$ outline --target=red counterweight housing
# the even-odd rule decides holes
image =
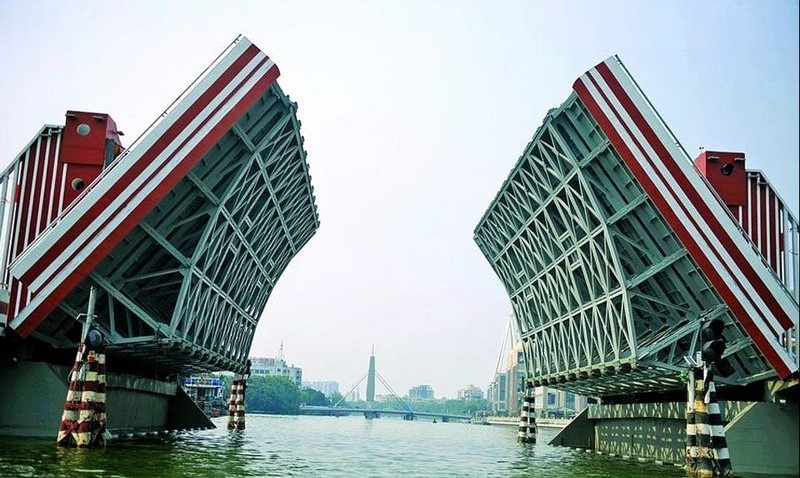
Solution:
[[[704,151],[694,160],[696,166],[716,192],[721,201],[725,204],[769,265],[783,281],[787,273],[786,269],[792,259],[786,256],[786,232],[792,226],[788,222],[788,212],[785,204],[761,171],[745,170],[745,154],[736,152]]]
[[[722,201],[731,211],[737,219],[741,208],[747,205],[747,174],[745,168],[745,154],[736,152],[703,151],[695,160],[695,164],[711,185]]]
[[[84,188],[100,175],[105,166],[111,163],[121,150],[121,144],[118,131],[115,123],[109,115],[103,114],[73,111],[67,111],[66,116],[66,122],[64,130],[59,161],[62,178],[64,204],[68,205],[81,193]]]

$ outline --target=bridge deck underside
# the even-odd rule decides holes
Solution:
[[[684,357],[697,351],[699,319],[717,317],[725,322],[724,336],[729,346],[717,372],[720,383],[744,384],[772,374],[772,369],[671,229],[575,93],[559,108],[549,113],[475,231],[476,242],[504,284],[512,302],[526,360],[528,380],[587,395],[647,392],[682,388],[678,374],[685,369]]]
[[[96,285],[99,291],[96,311],[99,325],[110,337],[109,353],[117,360],[166,373],[185,373],[213,369],[240,370],[248,355],[253,334],[274,285],[292,257],[310,240],[319,224],[294,103],[290,102],[277,85],[273,85],[156,207],[147,216],[58,307],[38,328],[33,335],[58,347],[74,347],[79,331],[74,318],[86,309],[89,285]]]

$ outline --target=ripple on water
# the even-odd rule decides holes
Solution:
[[[99,450],[57,449],[51,440],[0,438],[0,476],[18,477],[160,477],[356,477],[436,477],[519,478],[534,476],[538,478],[579,476],[605,478],[682,477],[682,471],[673,467],[632,462],[545,445],[554,431],[542,428],[538,445],[521,445],[516,442],[516,427],[496,426],[478,426],[455,423],[408,422],[397,418],[366,420],[362,417],[292,417],[251,415],[247,419],[247,430],[230,432],[225,428],[226,416],[214,420],[219,428],[163,438],[111,443],[107,448]]]

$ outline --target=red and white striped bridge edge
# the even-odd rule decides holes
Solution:
[[[278,67],[250,41],[242,36],[153,129],[113,167],[106,170],[89,191],[49,230],[10,265],[9,270],[27,291],[12,286],[10,306],[13,312],[10,326],[23,336],[27,336],[153,208],[192,168],[202,157],[267,90],[279,76]]]
[[[582,75],[574,84],[573,88],[643,188],[743,327],[780,377],[785,378],[797,369],[797,364],[779,341],[783,332],[798,324],[798,305],[765,264],[695,169],[692,163],[619,59],[613,56]]]

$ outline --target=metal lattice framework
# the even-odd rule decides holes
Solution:
[[[138,373],[183,374],[212,369],[243,371],[257,323],[276,282],[291,260],[316,232],[319,224],[296,108],[275,81],[279,73],[276,65],[247,39],[239,36],[130,148],[118,156],[82,194],[32,237],[25,236],[24,249],[3,264],[3,291],[10,290],[9,325],[20,337],[33,337],[57,349],[74,350],[81,326],[74,319],[86,309],[90,287],[98,286],[95,324],[108,335],[108,353],[117,368],[133,369]],[[28,147],[3,177],[4,198],[10,182],[43,181],[33,192],[41,195],[50,183],[36,176],[38,162],[30,167]],[[12,205],[27,218],[44,215],[34,208],[48,202],[41,199]],[[4,214],[4,243],[14,234],[14,214]]]
[[[164,371],[188,372],[210,368],[238,370],[247,358],[254,331],[276,281],[293,257],[315,233],[319,225],[295,106],[275,85],[255,104],[148,216],[139,224],[37,330],[34,335],[56,344],[70,344],[73,318],[83,309],[90,283],[99,285],[98,321],[111,335],[110,351],[120,358],[147,358],[147,363]]]
[[[745,330],[654,203],[575,92],[559,108],[550,111],[475,230],[475,241],[505,286],[511,300],[526,359],[528,380],[537,385],[548,385],[586,395],[602,396],[681,389],[680,372],[685,368],[684,357],[697,351],[700,319],[720,318],[727,324],[724,333],[728,346],[718,379],[722,384],[743,384],[776,374]]]

